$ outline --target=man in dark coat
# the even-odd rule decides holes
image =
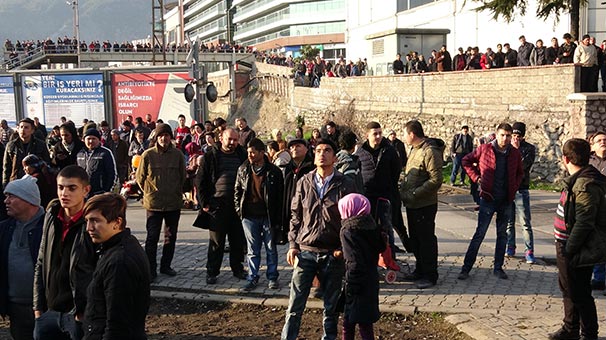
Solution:
[[[559,330],[548,335],[550,340],[577,339],[598,339],[598,321],[596,308],[591,288],[591,277],[593,265],[606,262],[606,249],[603,245],[606,241],[606,177],[589,164],[590,146],[588,142],[582,139],[574,138],[565,142],[562,148],[562,161],[570,176],[564,179],[564,184],[554,222],[554,231],[558,272],[558,283],[563,296],[564,314],[563,325]]]
[[[392,250],[396,251],[400,250],[395,245],[392,209],[396,209],[401,214],[400,203],[397,198],[398,194],[398,182],[402,168],[401,162],[396,151],[391,145],[389,141],[383,137],[381,125],[377,122],[371,122],[366,125],[367,137],[367,141],[354,153],[360,158],[365,195],[371,203],[373,213],[378,223],[389,236],[389,243]],[[407,241],[406,232],[401,230],[397,230],[404,245]]]
[[[60,170],[69,165],[77,164],[77,155],[85,146],[83,141],[79,139],[75,126],[71,123],[63,123],[60,127],[61,142],[54,145],[51,150],[52,165],[56,167]]]
[[[222,263],[226,236],[229,236],[230,248],[230,266],[234,277],[244,280],[248,276],[243,267],[244,254],[243,250],[245,243],[242,226],[235,209],[234,191],[238,169],[247,158],[245,149],[239,145],[239,136],[236,130],[228,128],[220,135],[221,143],[219,148],[213,148],[204,155],[200,186],[199,190],[202,210],[215,218],[215,224],[209,226],[209,240],[206,284],[216,284]]]
[[[242,289],[247,292],[255,289],[258,284],[261,259],[261,248],[264,244],[266,251],[268,288],[273,289],[279,289],[278,255],[273,231],[281,225],[284,182],[281,170],[269,161],[265,155],[265,145],[260,139],[254,138],[249,143],[247,149],[248,159],[239,167],[235,187],[235,207],[239,217],[241,218],[247,245],[249,274],[247,283]]]
[[[465,177],[465,170],[461,167],[462,158],[473,150],[473,140],[469,133],[469,127],[465,125],[461,127],[461,132],[454,136],[451,144],[450,151],[452,158],[453,162],[453,166],[450,178],[450,184],[455,185],[457,175],[460,169],[460,185],[464,185]]]
[[[132,235],[130,229],[126,227],[126,200],[121,196],[114,193],[107,193],[100,195],[96,195],[86,203],[83,214],[88,222],[86,229],[93,243],[97,245],[99,258],[90,284],[87,290],[87,302],[84,317],[85,339],[124,339],[143,340],[147,339],[145,332],[145,322],[150,302],[150,271],[147,257],[136,237]]]
[[[393,68],[394,74],[404,74],[404,64],[402,60],[401,59],[401,55],[399,52],[396,56],[396,59],[394,60],[392,68]]]
[[[34,137],[33,133],[35,128],[33,120],[26,118],[20,121],[17,129],[18,133],[18,138],[13,139],[6,144],[6,149],[4,153],[3,164],[3,186],[5,187],[8,182],[23,177],[25,173],[21,162],[26,155],[33,154],[37,156],[48,164],[50,164],[50,156],[45,141]]]

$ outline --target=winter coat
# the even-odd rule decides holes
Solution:
[[[383,138],[380,143],[376,163],[371,153],[374,151],[367,140],[354,154],[360,158],[363,182],[364,182],[364,193],[374,205],[373,201],[380,197],[390,199],[397,196],[398,180],[402,169],[401,162],[396,151],[387,139]]]
[[[529,189],[530,176],[530,172],[535,160],[536,154],[536,147],[533,145],[525,141],[521,141],[519,149],[522,159],[522,163],[524,172],[524,176],[520,185],[519,189]]]
[[[285,182],[284,187],[284,198],[282,219],[283,223],[282,229],[279,236],[278,243],[280,244],[284,244],[288,242],[288,234],[290,229],[291,211],[292,213],[291,206],[294,195],[295,195],[297,182],[306,174],[315,169],[312,156],[306,153],[304,160],[297,166],[293,159],[284,169],[284,178]]]
[[[402,141],[395,137],[394,141],[388,140],[390,143],[395,149],[398,155],[402,168],[405,168],[407,161],[407,154],[405,145]]]
[[[90,195],[92,196],[98,194],[112,191],[117,181],[117,170],[114,157],[110,149],[102,146],[99,146],[91,151],[84,147],[77,155],[77,165],[85,169],[89,176],[91,188]]]
[[[292,202],[292,215],[288,237],[291,249],[299,249],[323,253],[336,250],[341,248],[340,236],[341,220],[337,202],[346,195],[355,192],[355,186],[352,180],[335,170],[334,175],[328,184],[323,199],[319,197],[314,180],[316,170],[305,175],[296,184],[296,192]]]
[[[45,142],[32,136],[28,145],[27,150],[24,146],[22,140],[18,137],[9,141],[4,152],[3,165],[3,185],[5,188],[9,181],[21,178],[25,173],[23,168],[22,161],[27,155],[33,154],[37,156],[48,164],[50,164],[50,156]]]
[[[346,271],[345,276],[345,309],[344,316],[351,323],[373,323],[379,320],[379,279],[377,269],[379,254],[385,250],[385,242],[381,234],[381,230],[370,215],[356,216],[342,220],[342,226],[340,234]]]
[[[184,155],[171,144],[164,151],[157,145],[152,148],[148,149],[142,154],[139,167],[137,168],[136,177],[137,182],[143,192],[143,206],[146,210],[155,211],[177,211],[181,209],[183,205],[182,189],[186,179],[185,162]]]
[[[480,189],[480,197],[488,201],[493,201],[493,190],[494,178],[496,167],[496,157],[494,147],[494,142],[481,145],[471,153],[466,155],[462,160],[462,165],[471,180],[475,183],[481,178]],[[512,202],[523,178],[524,173],[520,151],[510,145],[507,157],[507,193],[506,197],[508,202]]]
[[[265,167],[263,171],[264,178],[261,185],[263,198],[267,209],[266,213],[269,219],[270,227],[275,230],[281,228],[282,224],[282,209],[284,189],[284,182],[281,170],[266,159]],[[252,189],[252,167],[248,159],[239,167],[236,179],[234,198],[236,212],[241,219],[246,216],[243,216],[245,200],[247,193]]]
[[[248,126],[247,126],[243,129],[238,131],[239,135],[239,145],[242,145],[243,147],[247,147],[249,142],[253,139],[256,138],[256,134],[254,130],[253,130]]]
[[[85,148],[85,144],[80,140],[78,139],[77,135],[73,140],[74,146],[71,152],[69,152],[62,142],[55,144],[51,149],[52,165],[58,167],[56,168],[62,169],[68,165],[72,165],[77,163],[77,155],[81,150]]]
[[[470,153],[473,149],[473,139],[469,134],[465,135],[462,133],[457,133],[453,138],[450,149],[451,154],[462,154],[464,155]],[[465,138],[465,147],[463,147],[463,142]]]
[[[12,217],[0,222],[0,316],[5,317],[8,312],[8,295],[9,291],[8,274],[9,248],[13,238],[13,234],[16,226],[17,221]],[[37,260],[42,236],[42,228],[44,217],[43,213],[42,215],[36,223],[39,225],[28,233],[28,243],[32,261],[35,264]]]
[[[150,275],[149,262],[146,255],[138,241],[127,228],[100,245],[98,252],[99,259],[90,284],[87,290],[88,297],[84,317],[84,340],[117,339],[123,339],[142,340],[147,339],[145,332],[145,322],[150,302]]]
[[[566,243],[566,252],[565,256],[573,267],[592,266],[598,263],[606,262],[606,225],[606,177],[592,166],[588,165],[564,180],[567,197],[564,207],[564,215],[566,228],[569,233],[569,237]]]
[[[74,301],[74,310],[75,314],[83,313],[85,309],[87,296],[86,293],[88,286],[91,281],[93,272],[96,266],[97,260],[94,246],[90,237],[86,230],[86,223],[83,216],[70,228],[77,228],[78,230],[74,239],[70,254],[70,269],[69,276],[70,284]],[[58,216],[61,205],[57,198],[49,203],[44,221],[43,232],[41,241],[39,254],[35,265],[34,284],[33,309],[39,311],[43,312],[47,310],[47,299],[46,295],[51,272],[58,269],[52,267],[51,261],[52,259],[53,245],[56,237],[63,237],[56,232],[62,230],[62,223]]]
[[[356,193],[364,193],[363,190],[364,189],[362,176],[361,171],[361,165],[359,159],[359,157],[346,151],[347,150],[342,150],[337,153],[337,162],[335,166],[335,169],[340,172],[344,175],[350,177],[354,181],[356,188]]]
[[[413,147],[409,155],[404,180],[401,186],[400,193],[402,201],[406,207],[416,209],[432,205],[437,203],[437,193],[442,184],[442,173],[444,142],[436,139],[425,138],[423,141]]]

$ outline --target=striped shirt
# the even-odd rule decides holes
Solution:
[[[565,214],[565,210],[564,208],[566,204],[567,200],[568,193],[566,190],[562,190],[559,202],[557,207],[556,214],[554,221],[554,236],[556,240],[562,241],[566,241],[569,237],[570,234],[566,227]]]

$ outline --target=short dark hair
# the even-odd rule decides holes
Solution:
[[[520,38],[517,40],[524,39],[526,38],[524,37],[526,36],[522,35],[518,37]]]
[[[375,129],[380,129],[381,127],[381,126],[378,122],[374,121],[370,121],[366,126],[367,131],[368,130]]]
[[[464,125],[460,128],[463,130],[464,129],[469,130],[469,126],[468,125]]]
[[[572,35],[570,33],[566,33],[563,35],[563,39],[572,39]]]
[[[100,213],[108,222],[115,221],[119,218],[123,220],[120,225],[120,229],[124,229],[126,226],[126,209],[127,205],[123,196],[115,193],[102,193],[104,194],[95,195],[86,202],[83,209],[83,216],[84,216],[93,211],[99,211]]]
[[[178,118],[184,118],[185,119],[186,118],[185,115],[181,114],[180,115],[179,113]]]
[[[33,128],[35,125],[34,121],[30,118],[24,118],[19,121],[19,125],[21,123],[27,123],[31,125]]]
[[[321,138],[316,141],[316,147],[320,145],[329,145],[332,149],[335,155],[337,153],[338,149],[334,142],[331,140],[327,138]]]
[[[254,138],[247,144],[247,148],[252,148],[258,151],[266,152],[265,151],[265,144],[261,140],[257,138]]]
[[[571,163],[577,166],[585,166],[589,164],[591,149],[589,144],[586,140],[578,138],[572,138],[565,142],[564,146],[562,147],[562,151],[563,155],[569,159]]]
[[[513,129],[511,125],[508,123],[502,123],[497,126],[497,131],[500,130],[504,130],[513,133]]]
[[[346,150],[350,150],[356,146],[357,142],[357,137],[355,133],[349,129],[346,129],[348,130],[342,132],[339,137],[338,141],[341,148],[342,149]]]
[[[62,169],[57,175],[57,177],[70,178],[74,178],[79,179],[84,186],[86,186],[90,184],[89,180],[89,176],[86,171],[86,170],[81,167],[77,165],[69,165]]]
[[[238,121],[239,120],[244,122],[247,123],[247,120],[243,117],[239,117],[234,120]]]
[[[141,117],[137,117],[136,116],[135,121],[137,124],[142,124],[143,122],[143,118]]]
[[[267,142],[267,146],[273,150],[277,152],[278,150],[279,152],[279,143],[278,145],[277,141],[272,140]]]
[[[424,132],[422,126],[419,121],[415,120],[411,120],[405,124],[405,128],[408,133],[412,132],[414,135],[420,138],[424,138],[425,137]]]
[[[590,39],[591,38],[590,35],[586,34],[582,36],[582,40],[586,39]]]
[[[334,128],[336,128],[336,123],[335,123],[332,121],[328,121],[326,124],[326,126],[330,126]]]

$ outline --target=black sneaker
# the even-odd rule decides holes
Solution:
[[[268,288],[273,290],[278,289],[280,288],[279,281],[277,280],[269,280],[268,287]]]
[[[249,292],[253,290],[257,287],[258,283],[258,281],[256,280],[250,280],[252,281],[248,281],[241,289],[242,291]]]
[[[470,272],[462,270],[464,271],[461,271],[457,277],[458,280],[465,280],[469,278],[469,273]]]
[[[570,331],[563,328],[561,328],[557,331],[549,334],[548,337],[551,340],[576,340],[580,339],[579,331],[578,330],[574,331]]]
[[[241,280],[244,280],[248,278],[248,273],[246,271],[242,270],[242,271],[235,272],[234,271],[233,276]]]
[[[421,279],[415,282],[416,286],[419,289],[426,289],[435,286],[435,283],[427,279]]]
[[[207,284],[212,285],[217,283],[217,276],[209,276],[211,275],[207,276],[206,281]]]
[[[493,273],[497,278],[505,280],[509,278],[508,277],[506,273],[501,269],[497,269],[496,271],[495,269]]]
[[[169,267],[168,268],[164,268],[160,269],[160,273],[170,276],[176,276],[177,274],[177,272],[173,269]]]
[[[402,279],[400,280],[407,282],[413,282],[418,280],[421,279],[421,275],[414,271],[409,273],[404,273]]]

